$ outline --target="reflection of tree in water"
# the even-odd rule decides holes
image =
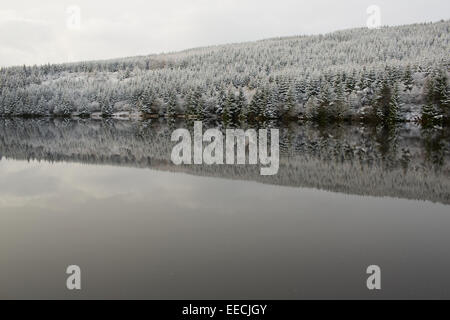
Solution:
[[[294,128],[290,125],[287,125],[287,126],[281,129],[280,130],[279,144],[280,148],[280,155],[288,157],[293,154],[295,153],[294,143],[295,139],[295,132]]]
[[[424,166],[431,165],[435,170],[439,170],[444,164],[445,155],[449,152],[448,148],[448,144],[444,143],[449,141],[449,137],[446,136],[445,129],[439,128],[422,128],[421,132],[422,136],[422,142],[423,144],[425,157],[424,158]]]
[[[398,128],[394,125],[382,125],[380,126],[376,126],[373,128],[374,138],[377,144],[378,150],[380,154],[383,165],[387,170],[391,169],[396,168],[398,163],[397,158],[398,147],[397,144]]]
[[[257,129],[271,127],[280,128],[280,170],[276,176],[261,177],[257,166],[174,166],[169,159],[174,143],[169,140],[175,128],[188,128],[192,136],[193,127],[181,119],[169,122],[163,119],[151,119],[144,121],[129,121],[109,119],[0,119],[0,154],[4,157],[16,159],[43,160],[52,162],[67,161],[94,164],[108,164],[150,168],[171,171],[184,171],[192,174],[214,176],[232,179],[254,180],[274,184],[318,188],[340,192],[432,200],[450,203],[449,154],[449,137],[445,130],[421,131],[418,126],[402,124],[395,128],[342,125],[322,127],[306,123],[267,123],[253,124],[240,129]],[[224,133],[228,127],[214,123],[210,124],[203,122],[203,131],[218,127]],[[432,170],[430,163],[434,163],[434,167],[445,168],[440,171]]]
[[[409,149],[407,148],[402,148],[401,151],[400,163],[404,173],[406,174],[408,170],[410,162],[411,162],[411,154]]]

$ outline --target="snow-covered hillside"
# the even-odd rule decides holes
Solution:
[[[189,50],[181,52],[110,60],[53,65],[12,67],[0,69],[0,116],[89,115],[95,113],[110,116],[117,112],[139,112],[170,117],[182,114],[197,118],[217,118],[228,121],[302,117],[319,120],[339,120],[360,117],[386,122],[419,117],[425,104],[432,119],[449,118],[448,81],[450,42],[450,20],[435,23],[419,24],[370,30],[365,28],[340,31],[324,35],[280,38],[247,43],[216,46]]]

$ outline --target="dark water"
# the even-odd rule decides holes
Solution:
[[[153,122],[73,120],[0,120],[0,298],[103,298],[198,299],[401,298],[450,298],[450,201],[449,138],[447,129],[422,130],[411,124],[388,129],[354,126],[335,126],[327,129],[295,124],[285,125],[280,132],[281,154],[279,174],[272,177],[260,177],[258,168],[248,166],[213,166],[174,167],[170,161],[170,134],[175,126],[159,121]],[[80,265],[82,272],[82,290],[77,292],[66,290],[66,266]],[[366,286],[366,267],[375,264],[382,268],[382,291],[369,291]]]

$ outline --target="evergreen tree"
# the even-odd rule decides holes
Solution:
[[[142,91],[142,92],[139,98],[140,104],[139,102],[140,107],[140,111],[147,114],[155,113],[157,112],[155,112],[157,108],[155,108],[157,104],[156,101],[155,96],[151,90],[151,89],[147,88]]]
[[[264,110],[263,108],[264,119],[268,120],[271,119],[276,119],[278,116],[278,100],[277,93],[274,89],[270,89],[267,91],[268,95],[266,100],[266,104]]]
[[[283,104],[287,102],[289,90],[290,90],[290,86],[288,80],[284,79],[282,79],[279,84],[278,87],[278,97],[277,95],[278,101],[279,103]]]
[[[244,92],[242,88],[241,89],[240,87],[239,92],[237,99],[237,105],[239,109],[243,109],[247,108],[247,98],[245,96]]]
[[[113,115],[113,107],[108,95],[105,93],[101,99],[100,106],[101,104],[101,111],[103,116],[109,117]]]
[[[172,118],[176,117],[176,111],[178,106],[176,93],[172,91],[171,92],[169,96],[168,101],[166,105],[165,117],[168,118]]]
[[[435,108],[433,104],[426,104],[422,107],[422,111],[420,121],[421,125],[425,128],[428,128],[433,126],[437,123],[438,119],[438,113]]]
[[[187,117],[188,118],[192,118],[196,116],[196,112],[197,112],[196,108],[195,99],[195,94],[193,90],[191,90],[187,95],[185,102],[185,113]]]
[[[330,118],[334,120],[342,120],[344,117],[344,115],[347,110],[347,105],[346,101],[343,87],[342,83],[336,83],[335,86],[334,91],[335,95],[332,104],[330,114]]]
[[[265,115],[265,111],[267,107],[268,102],[269,92],[267,88],[262,88],[261,92],[256,101],[257,103],[258,109],[258,113],[257,117],[260,119],[264,119]]]
[[[237,108],[239,109],[239,113],[238,118],[240,122],[245,122],[247,119],[247,98],[246,98],[242,88],[240,88],[236,103],[237,103]]]
[[[88,104],[87,100],[83,100],[85,101],[82,101],[78,110],[79,113],[81,117],[87,117],[89,114],[90,113],[88,108]]]
[[[399,121],[399,110],[400,106],[399,97],[399,92],[398,85],[399,84],[395,83],[392,89],[389,105],[388,114],[386,118],[385,116],[384,122],[389,125],[392,125]]]
[[[237,100],[233,92],[230,90],[228,94],[225,106],[226,109],[229,117],[229,120],[233,122],[237,122],[238,118],[239,118],[240,110],[237,103]]]
[[[199,88],[194,94],[193,99],[193,103],[194,105],[196,118],[199,120],[202,120],[206,118],[207,117],[206,110],[205,101],[203,100],[203,96],[201,91]]]
[[[443,118],[450,119],[450,111],[448,83],[447,75],[445,71],[441,70],[437,70],[435,73],[433,96],[435,104],[437,105]]]
[[[356,85],[356,79],[355,81],[356,75],[355,71],[353,71],[352,75],[350,75],[346,78],[345,83],[345,92],[348,94],[352,93],[355,89]]]
[[[398,111],[399,107],[398,94],[398,87],[396,83],[392,89],[389,83],[389,79],[384,78],[381,84],[381,87],[378,94],[376,99],[374,108],[376,120],[386,125],[391,125],[398,121]]]
[[[292,89],[289,89],[289,90],[287,94],[286,100],[283,106],[283,112],[282,117],[286,119],[290,117],[291,117],[293,111],[295,107],[295,101],[294,94]]]
[[[247,119],[250,121],[255,121],[258,117],[260,113],[260,111],[258,101],[260,99],[261,91],[259,90],[258,89],[252,98],[248,108]]]
[[[330,115],[330,111],[332,104],[332,99],[331,90],[328,84],[324,84],[322,87],[320,92],[318,96],[318,108],[316,114],[316,119],[319,123],[323,124],[327,122],[329,119]]]
[[[405,87],[405,91],[411,91],[413,87],[413,81],[411,67],[412,66],[408,65],[405,71],[403,78],[403,82]]]
[[[219,118],[223,116],[222,115],[225,105],[227,98],[225,91],[222,89],[220,89],[217,100],[216,109],[216,114]]]
[[[225,125],[229,123],[232,119],[230,111],[230,104],[228,98],[225,103],[224,108],[223,108],[221,117],[223,122]]]

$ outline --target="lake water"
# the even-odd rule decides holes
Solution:
[[[291,124],[280,129],[281,156],[279,174],[272,177],[260,177],[258,168],[248,166],[173,166],[170,161],[170,134],[174,127],[186,124],[167,124],[163,121],[73,120],[0,120],[0,294],[0,298],[122,298],[155,299],[243,299],[450,298],[450,178],[448,130],[423,131],[413,125],[402,125],[394,129],[342,125],[325,129],[307,125]],[[66,287],[66,267],[77,264],[82,269],[82,291],[69,291]],[[366,286],[368,265],[380,265],[382,273],[382,291],[369,291]]]

